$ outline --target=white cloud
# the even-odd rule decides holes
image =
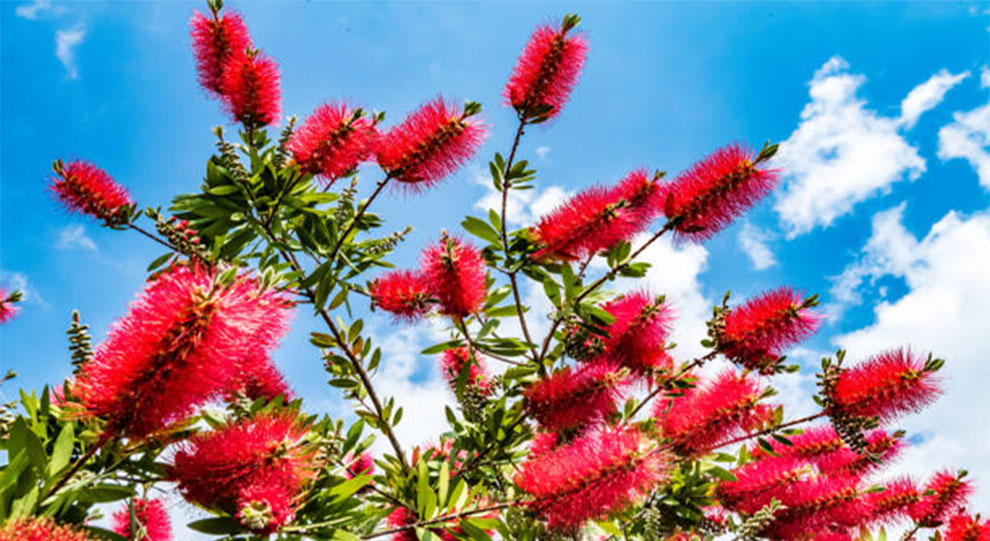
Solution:
[[[0,270],[0,283],[3,283],[11,291],[19,291],[22,295],[22,302],[29,303],[35,303],[39,305],[47,307],[48,304],[29,282],[27,276],[22,272],[16,271],[10,272],[6,270]]]
[[[768,232],[757,227],[748,222],[745,222],[739,234],[739,242],[742,249],[750,259],[754,269],[761,270],[777,265],[777,262],[773,253],[767,244],[770,237]]]
[[[83,42],[86,34],[85,27],[80,23],[69,29],[62,29],[57,31],[55,36],[56,50],[56,55],[66,69],[68,78],[73,79],[78,78],[78,69],[75,63],[75,48]]]
[[[944,161],[959,158],[967,160],[977,173],[980,182],[986,189],[990,190],[990,104],[969,111],[953,113],[953,122],[941,128],[938,133],[939,146],[938,151],[938,157]],[[987,71],[984,71],[984,86],[988,85]]]
[[[87,235],[83,225],[75,224],[70,224],[60,230],[58,239],[56,245],[56,249],[83,249],[93,251],[97,251],[97,246],[93,240]]]
[[[907,129],[913,127],[923,113],[932,109],[940,103],[949,90],[971,75],[969,71],[953,75],[943,68],[928,80],[911,90],[901,103],[901,121]]]
[[[540,160],[545,160],[549,154],[551,150],[551,148],[547,146],[540,146],[535,149],[535,153]]]
[[[986,88],[990,88],[990,66],[984,66],[981,71],[981,87]]]
[[[48,0],[34,0],[33,2],[20,5],[15,8],[15,14],[20,17],[31,20],[36,20],[41,12],[52,10],[52,3]]]
[[[990,273],[990,212],[983,212],[967,218],[951,212],[934,225],[924,239],[916,239],[901,223],[902,206],[878,215],[874,220],[874,232],[866,248],[866,262],[856,262],[862,277],[895,276],[905,280],[909,292],[893,302],[881,301],[874,309],[875,322],[865,327],[838,337],[833,342],[850,351],[850,359],[861,359],[881,350],[908,344],[918,351],[931,352],[948,360],[942,372],[946,394],[923,414],[908,417],[898,423],[912,434],[933,435],[908,452],[897,470],[920,475],[944,467],[965,467],[973,472],[978,484],[990,487],[990,425],[974,418],[985,406],[985,384],[990,378],[990,365],[986,361],[986,352],[990,350],[990,334],[986,331],[990,316],[990,281],[986,278]],[[990,491],[984,489],[977,494],[975,509],[986,509],[990,503]]]
[[[781,146],[773,164],[785,170],[785,179],[774,207],[787,228],[790,238],[806,233],[819,226],[828,227],[839,217],[851,211],[856,204],[886,190],[894,183],[903,179],[914,180],[925,171],[925,162],[918,153],[899,133],[900,119],[881,116],[867,107],[866,102],[857,97],[857,90],[865,81],[865,76],[849,73],[849,65],[841,57],[833,57],[816,72],[810,84],[810,101],[802,111],[800,125]]]

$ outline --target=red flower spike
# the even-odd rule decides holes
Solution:
[[[888,421],[903,413],[917,411],[934,400],[941,392],[941,386],[933,371],[926,369],[926,360],[909,349],[903,348],[885,352],[840,373],[831,397],[834,407],[843,414],[864,417],[877,417],[883,421]]]
[[[475,154],[487,134],[487,128],[474,117],[476,106],[458,108],[438,97],[407,116],[403,122],[385,133],[379,138],[376,151],[378,164],[391,176],[408,187],[425,188],[433,185],[459,168]]]
[[[72,391],[82,406],[82,416],[106,419],[108,431],[134,438],[141,438],[187,416],[199,405],[219,395],[239,373],[242,359],[252,350],[272,347],[266,327],[281,324],[271,318],[272,306],[287,306],[280,294],[273,291],[262,292],[256,279],[241,275],[231,286],[215,285],[213,273],[198,268],[175,266],[149,284],[132,305],[130,312],[113,326],[106,341],[98,347],[92,359],[83,364]]]
[[[19,313],[20,308],[16,303],[20,301],[21,295],[17,292],[10,293],[4,288],[0,286],[0,324],[6,323],[15,317]]]
[[[350,453],[344,457],[345,469],[345,475],[349,480],[360,475],[373,475],[375,471],[375,465],[373,457],[370,452],[364,452],[355,457]]]
[[[813,334],[819,325],[820,316],[810,310],[807,302],[790,288],[780,288],[765,293],[728,312],[725,317],[725,326],[719,337],[720,350],[731,360],[747,369],[771,374],[782,351]]]
[[[530,444],[530,452],[531,456],[536,456],[544,454],[555,449],[560,441],[560,435],[554,432],[546,432],[538,431],[534,436]]]
[[[222,428],[200,433],[182,443],[168,471],[169,480],[176,482],[180,491],[188,501],[210,508],[236,514],[241,524],[255,532],[269,534],[291,521],[303,487],[316,473],[315,453],[303,440],[308,430],[296,413],[289,411],[276,411],[245,419]]]
[[[910,515],[914,521],[924,527],[937,527],[952,513],[962,506],[973,489],[971,483],[962,480],[962,476],[947,471],[943,471],[936,474],[925,486],[925,493],[920,500],[910,511]]]
[[[582,69],[587,52],[587,42],[583,36],[569,33],[579,20],[576,16],[568,15],[558,29],[545,24],[537,27],[521,54],[503,93],[508,103],[516,109],[523,119],[550,118],[557,116],[565,105]]]
[[[256,51],[234,55],[225,64],[222,78],[221,87],[227,109],[234,119],[250,129],[262,127],[276,122],[280,114],[281,101],[280,77],[277,63],[272,59]]]
[[[900,478],[885,484],[883,492],[875,492],[864,495],[869,510],[870,524],[888,524],[902,518],[906,518],[911,508],[920,500],[921,496],[916,484],[910,478]]]
[[[90,541],[94,540],[86,532],[72,525],[59,525],[49,518],[41,518],[29,517],[9,520],[0,527],[0,541]]]
[[[724,506],[735,511],[752,514],[758,511],[774,498],[780,500],[780,494],[786,491],[790,486],[811,473],[811,467],[804,461],[794,456],[786,457],[782,456],[753,461],[731,471],[737,480],[720,482],[716,490],[717,497]]]
[[[569,367],[565,367],[549,377],[536,381],[524,392],[526,409],[547,431],[561,432],[592,424],[616,411],[616,405],[622,394],[622,390],[628,383],[625,372],[617,365],[603,360],[586,364],[574,371]]]
[[[564,529],[576,527],[588,519],[599,517],[622,508],[638,500],[655,485],[667,479],[670,459],[661,452],[644,447],[644,439],[638,431],[628,429],[606,428],[583,435],[566,445],[544,454],[533,457],[522,465],[515,479],[516,484],[535,499],[529,504],[545,518],[550,529]]]
[[[889,434],[883,430],[874,430],[867,435],[867,445],[864,454],[858,453],[847,447],[822,456],[818,461],[818,465],[823,474],[828,476],[839,475],[864,475],[874,472],[888,463],[899,453],[903,446],[898,434]]]
[[[193,50],[196,61],[200,84],[206,89],[218,95],[223,94],[222,83],[225,64],[234,56],[244,54],[252,45],[248,30],[241,17],[236,13],[227,12],[222,16],[209,18],[196,11],[190,23]]]
[[[263,397],[268,402],[279,396],[283,396],[286,402],[293,400],[294,395],[284,377],[266,351],[257,349],[249,352],[242,362],[240,373],[228,385],[226,398],[229,402],[241,395],[253,401]]]
[[[112,516],[113,523],[111,530],[127,539],[138,541],[172,541],[171,523],[168,513],[162,501],[158,499],[147,500],[136,498],[133,501],[135,523],[134,528],[138,533],[138,537],[132,537],[131,511],[130,506],[126,505]]]
[[[479,309],[487,297],[486,284],[486,265],[480,251],[472,245],[450,236],[444,232],[439,243],[426,248],[422,254],[420,272],[428,291],[438,299],[441,314],[459,317],[466,317]]]
[[[605,304],[601,307],[614,317],[615,321],[606,328],[607,338],[603,339],[605,349],[604,355],[639,374],[645,374],[661,369],[671,370],[673,361],[666,352],[666,341],[669,334],[673,318],[669,306],[662,297],[657,297],[645,292],[635,292]]]
[[[492,383],[484,359],[479,352],[474,352],[473,360],[470,351],[467,347],[445,350],[441,356],[441,371],[451,390],[456,391],[458,379],[466,364],[471,361],[467,371],[465,384],[476,388],[486,395],[490,392]]]
[[[659,184],[655,179],[651,179],[645,170],[635,170],[612,188],[596,186],[581,192],[542,218],[530,231],[536,243],[543,247],[531,256],[538,260],[556,260],[573,261],[608,249],[621,241],[628,240],[648,226],[658,213],[660,190]]]
[[[990,521],[986,520],[980,520],[979,516],[975,517],[963,513],[959,513],[951,518],[943,536],[944,541],[990,541]]]
[[[363,115],[359,116],[345,104],[331,102],[319,106],[294,134],[286,146],[303,171],[313,174],[318,174],[330,183],[354,170],[359,163],[369,158],[374,149],[377,133],[373,122]]]
[[[398,507],[391,512],[386,519],[386,524],[393,529],[413,525],[417,523],[417,517],[415,513],[408,509],[403,507]],[[418,541],[415,528],[411,528],[404,530],[400,530],[392,535],[392,541]]]
[[[791,485],[787,491],[781,493],[780,503],[785,507],[775,515],[775,521],[770,525],[765,533],[772,539],[798,539],[804,532],[825,531],[837,527],[844,530],[861,524],[869,515],[868,505],[863,501],[855,478],[847,477],[835,477],[823,478],[819,477],[801,481]]]
[[[426,314],[430,308],[429,304],[430,296],[427,284],[420,273],[406,270],[395,270],[387,273],[372,283],[368,289],[374,306],[392,314],[397,320],[411,321],[415,320]]]
[[[668,219],[674,222],[676,233],[680,239],[701,240],[709,238],[728,225],[735,218],[772,190],[777,184],[778,176],[776,171],[760,167],[761,158],[742,146],[734,144],[721,148],[683,173],[673,182],[664,187],[664,212]],[[766,150],[761,154],[767,158],[774,152]]]
[[[52,192],[70,212],[75,212],[92,216],[110,225],[119,225],[127,221],[127,209],[133,203],[127,190],[102,169],[87,161],[79,160],[64,164],[57,160],[55,165],[57,176],[53,178],[49,187]]]
[[[707,451],[739,432],[754,428],[768,420],[772,413],[772,409],[758,405],[763,389],[754,377],[727,370],[701,386],[689,390],[682,396],[659,402],[655,405],[654,412],[664,436],[670,439],[679,453],[688,456]]]

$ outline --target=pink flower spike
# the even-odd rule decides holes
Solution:
[[[910,511],[911,518],[923,527],[937,527],[951,514],[964,505],[973,488],[971,483],[963,480],[963,475],[952,473],[946,470],[938,473],[926,484],[924,494],[921,499]]]
[[[980,520],[979,515],[975,517],[961,512],[951,518],[943,537],[944,541],[990,541],[990,520]]]
[[[22,297],[21,293],[16,291],[12,292],[8,292],[5,288],[0,287],[0,324],[6,323],[13,319],[20,311],[20,306],[16,303],[19,303]]]

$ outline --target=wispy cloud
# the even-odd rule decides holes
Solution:
[[[986,189],[990,190],[990,103],[969,111],[957,112],[953,113],[953,122],[941,128],[938,133],[938,157],[944,161],[958,158],[967,160],[977,173],[980,182]],[[990,87],[990,69],[984,67],[981,76],[981,87]]]
[[[16,271],[10,272],[6,270],[0,270],[0,282],[6,285],[12,291],[17,291],[21,292],[23,301],[26,302],[36,303],[43,306],[47,306],[46,302],[30,283],[25,273]]]
[[[750,259],[754,269],[761,270],[777,265],[777,262],[773,253],[767,243],[770,238],[769,233],[748,222],[745,222],[742,229],[739,234],[738,240],[742,249]]]
[[[55,53],[58,58],[66,69],[68,78],[73,79],[78,78],[78,69],[75,63],[75,48],[84,41],[86,34],[85,26],[81,23],[77,23],[73,28],[57,30],[55,38],[56,49]]]
[[[84,225],[74,224],[70,224],[59,231],[59,235],[55,247],[62,250],[73,249],[81,249],[93,251],[97,251],[97,245],[86,233]]]
[[[923,113],[932,109],[942,102],[947,92],[962,81],[970,76],[970,72],[968,71],[953,75],[946,70],[942,69],[925,82],[912,89],[901,103],[901,120],[906,128],[912,128]]]
[[[52,3],[48,0],[34,0],[33,2],[20,5],[15,8],[15,14],[20,17],[31,20],[36,20],[41,12],[52,10]]]
[[[547,146],[540,146],[535,149],[535,153],[540,160],[545,160],[551,151],[551,148]]]

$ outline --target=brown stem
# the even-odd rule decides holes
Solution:
[[[744,435],[725,441],[705,450],[702,454],[730,445],[775,432],[782,429],[801,424],[823,417],[827,414],[823,411],[812,415],[797,419],[778,425],[761,430],[757,432]]]
[[[137,225],[129,222],[128,227],[131,229],[164,246],[170,250],[177,252],[180,252],[177,248],[170,243],[163,240]]]
[[[719,353],[716,351],[712,351],[707,354],[694,360],[683,368],[675,375],[673,379],[680,377],[693,368],[700,366],[705,362],[714,358]],[[662,391],[668,388],[663,385],[658,385],[657,388],[647,395],[643,400],[627,417],[627,419],[631,419],[654,398]]]
[[[97,442],[86,451],[72,466],[51,489],[48,494],[56,494],[79,470],[88,460],[112,438],[112,432],[105,429]]]

